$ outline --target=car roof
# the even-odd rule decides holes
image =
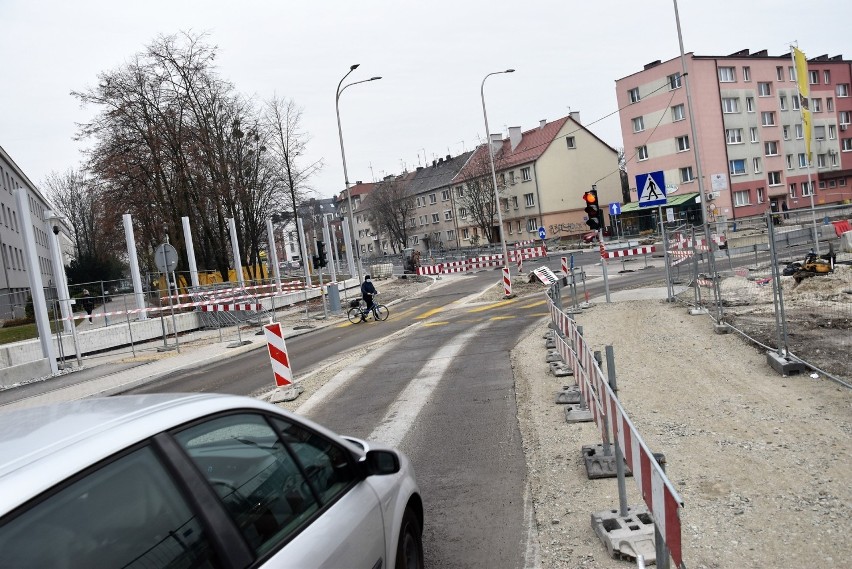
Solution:
[[[4,412],[0,412],[0,516],[78,472],[124,449],[132,446],[158,433],[211,414],[238,409],[261,409],[287,416],[293,416],[284,410],[251,398],[212,394],[151,394],[88,399]],[[329,436],[336,437],[333,433],[302,418],[298,420]]]

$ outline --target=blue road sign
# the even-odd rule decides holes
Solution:
[[[620,215],[621,211],[621,205],[619,202],[609,203],[609,209],[610,215]]]
[[[666,193],[666,189],[663,170],[644,174],[640,174],[636,176],[638,196],[638,203],[639,207],[649,207],[663,205],[667,204]]]
[[[540,227],[539,226],[538,231],[539,238],[543,240],[546,239],[546,231],[544,227]]]

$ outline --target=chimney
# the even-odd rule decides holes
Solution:
[[[356,181],[355,185],[359,185],[363,183],[362,181]]]
[[[436,167],[437,163],[437,162],[438,161],[433,159],[432,164],[433,167]]]
[[[490,142],[491,150],[492,154],[496,154],[502,147],[502,134],[490,134]]]
[[[547,121],[545,120],[547,119],[542,119],[540,120],[539,129],[542,130],[545,126]]]
[[[511,150],[514,151],[516,147],[520,144],[522,138],[521,127],[517,126],[513,127],[509,127],[509,137],[511,145]]]
[[[438,160],[438,164],[442,164],[444,160],[443,158],[439,158]]]
[[[452,155],[448,154],[445,159],[448,161],[452,160],[451,159],[451,156]]]
[[[421,171],[422,169],[423,171],[423,167],[421,166],[417,166],[416,169],[417,172]]]
[[[570,118],[576,122],[577,124],[581,124],[580,117],[580,112],[578,111],[570,111],[569,114]]]

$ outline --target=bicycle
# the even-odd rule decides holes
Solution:
[[[364,322],[371,312],[372,312],[375,320],[380,321],[388,320],[389,314],[389,309],[384,305],[374,302],[372,311],[371,311],[367,311],[366,304],[362,299],[351,301],[350,305],[352,306],[347,314],[349,321],[353,324]]]

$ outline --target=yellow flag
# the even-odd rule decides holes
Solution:
[[[805,54],[797,48],[793,47],[793,56],[796,72],[796,77],[798,88],[800,101],[803,126],[803,132],[805,140],[807,159],[811,162],[811,152],[812,130],[811,112],[809,102],[809,90],[807,60]]]

